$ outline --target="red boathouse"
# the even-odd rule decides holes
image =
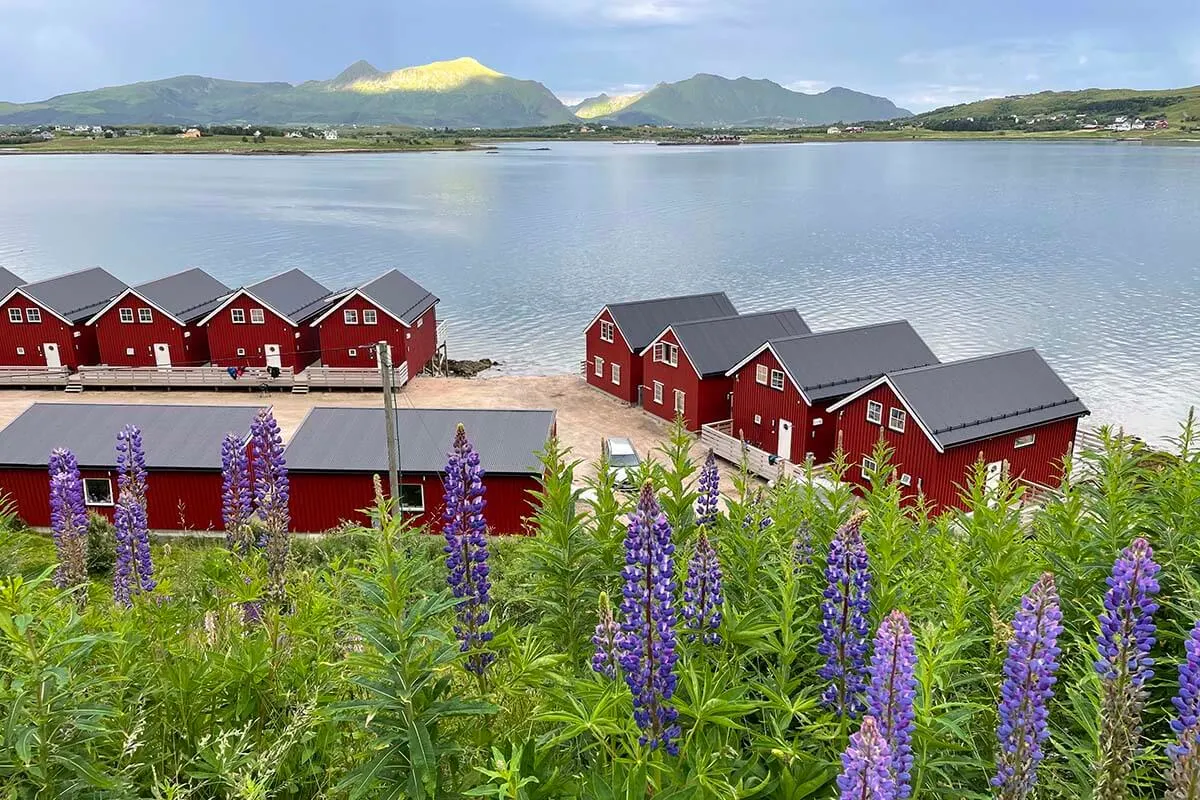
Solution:
[[[589,384],[631,404],[638,404],[643,382],[641,353],[664,328],[671,324],[703,319],[733,316],[738,312],[724,292],[608,304],[594,317],[585,330],[585,375]]]
[[[667,325],[641,352],[643,380],[642,407],[669,422],[680,414],[689,430],[696,431],[704,424],[729,419],[731,398],[734,382],[726,373],[767,340],[809,333],[809,329],[795,308],[784,310],[741,315]]]
[[[91,268],[43,281],[21,285],[10,289],[0,302],[0,366],[49,367],[67,367],[73,370],[82,365],[93,365],[99,362],[95,329],[86,324],[108,301],[128,288],[126,284],[101,268]]]
[[[1078,419],[1090,412],[1034,349],[1026,349],[891,373],[879,378],[828,409],[837,414],[838,434],[851,466],[845,479],[865,486],[878,466],[873,459],[874,447],[882,439],[892,451],[891,461],[897,480],[912,497],[923,495],[935,508],[962,507],[959,486],[963,485],[974,462],[983,459],[991,485],[1004,476],[1050,486],[1060,484],[1063,458],[1073,449]]]
[[[391,362],[396,369],[405,363],[409,377],[420,373],[434,357],[437,347],[436,297],[399,270],[393,269],[344,294],[308,324],[317,331],[322,366],[331,367],[375,367],[376,349],[367,345],[385,341],[391,346]]]
[[[892,322],[771,340],[757,349],[727,373],[734,381],[732,408],[733,434],[747,443],[796,463],[810,456],[816,464],[831,460],[836,446],[836,420],[827,408],[887,372],[939,363],[934,354],[907,321]]]
[[[198,267],[127,289],[112,300],[87,323],[95,329],[100,363],[112,366],[148,367],[201,366],[208,361],[207,330],[197,324],[230,293],[231,289]]]
[[[206,330],[210,362],[216,366],[286,367],[299,371],[319,358],[317,330],[306,324],[307,320],[323,311],[340,295],[332,292],[299,269],[293,269],[233,292],[196,324]]]
[[[0,485],[12,497],[21,520],[34,527],[50,526],[48,459],[53,448],[65,447],[77,455],[88,509],[111,518],[117,495],[115,451],[117,432],[130,423],[141,429],[147,470],[147,509],[150,529],[164,531],[198,531],[223,529],[221,455],[223,437],[231,431],[247,435],[257,407],[54,403],[35,403],[0,431]]]
[[[537,455],[555,433],[555,411],[547,410],[418,409],[404,408],[395,411],[400,454],[402,513],[415,525],[437,525],[443,506],[445,466],[458,423],[464,425],[484,467],[487,505],[484,514],[490,532],[504,534],[522,533],[535,510],[531,493],[540,489],[542,467]],[[323,532],[346,522],[369,525],[369,517],[362,511],[374,505],[373,475],[379,474],[387,492],[388,472],[384,413],[382,409],[313,407],[289,442],[285,454],[289,472],[292,529],[299,532]]]

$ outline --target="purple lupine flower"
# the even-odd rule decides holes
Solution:
[[[114,522],[116,545],[114,572],[114,601],[121,606],[128,607],[132,605],[132,595],[153,591],[156,586],[148,536],[148,521],[145,507],[136,494],[126,493],[119,496],[114,512]]]
[[[624,545],[626,553],[623,575],[625,582],[622,604],[621,666],[633,697],[635,721],[642,732],[638,742],[653,749],[661,746],[671,755],[677,755],[680,728],[676,723],[678,712],[671,704],[677,680],[674,669],[678,657],[674,630],[676,619],[674,604],[675,588],[672,530],[648,482],[643,486],[636,509],[630,516]]]
[[[841,800],[894,800],[898,797],[896,784],[892,775],[892,758],[887,740],[880,730],[876,718],[866,715],[859,731],[851,735],[848,745],[842,756],[842,770],[837,780]]]
[[[1137,538],[1117,559],[1107,583],[1109,588],[1105,595],[1098,642],[1100,658],[1094,665],[1101,678],[1100,766],[1096,792],[1097,800],[1113,800],[1126,796],[1125,784],[1137,751],[1141,730],[1141,714],[1146,701],[1146,682],[1153,674],[1153,660],[1149,654],[1156,639],[1153,615],[1158,608],[1154,598],[1159,589],[1156,576],[1160,568],[1153,560],[1153,552],[1146,538]]]
[[[1003,670],[1005,679],[1002,685],[999,708],[997,771],[991,782],[998,790],[999,800],[1018,800],[1029,795],[1036,781],[1037,768],[1043,757],[1042,745],[1048,737],[1048,703],[1052,696],[1060,651],[1056,641],[1062,630],[1059,600],[1052,574],[1046,573],[1034,585],[1029,593],[1023,597],[1013,622],[1013,632]]]
[[[252,513],[252,496],[246,447],[242,436],[229,432],[222,442],[222,516],[225,529],[227,546],[230,550],[245,556],[252,545],[251,519]]]
[[[138,427],[133,425],[126,425],[117,434],[116,456],[118,491],[120,495],[131,494],[144,501],[147,485],[146,468],[141,433]]]
[[[914,701],[917,685],[915,670],[917,659],[914,638],[907,618],[903,612],[895,609],[879,627],[875,640],[870,669],[871,681],[867,691],[868,703],[867,713],[876,719],[881,734],[888,743],[891,760],[891,775],[895,779],[896,800],[905,800],[911,795],[911,773],[913,761],[911,740],[915,727]]]
[[[76,457],[69,449],[55,449],[49,456],[50,476],[50,489],[51,525],[59,563],[54,576],[55,585],[61,588],[73,587],[85,584],[87,580],[87,540],[88,532],[83,483],[79,473]],[[86,592],[80,592],[77,596],[81,606],[86,603]]]
[[[763,493],[760,489],[750,503],[743,521],[743,529],[750,529],[754,524],[755,518],[758,517],[757,532],[761,533],[765,531],[773,524],[773,520],[767,511]]]
[[[1185,753],[1188,733],[1200,730],[1200,670],[1200,621],[1197,621],[1185,642],[1185,659],[1179,666],[1179,694],[1171,700],[1179,716],[1170,723],[1171,729],[1178,735],[1176,743],[1168,747],[1167,753],[1174,761]]]
[[[598,621],[592,640],[595,650],[592,660],[592,667],[594,671],[610,679],[615,679],[619,665],[619,648],[620,628],[615,620],[610,602],[606,593],[600,593]]]
[[[804,567],[810,566],[813,562],[813,554],[811,529],[808,522],[804,521],[800,525],[793,539],[792,550],[793,573],[797,573]]]
[[[865,512],[858,512],[837,531],[830,546],[826,571],[827,587],[823,593],[821,633],[822,639],[817,652],[827,659],[818,674],[829,683],[822,695],[822,702],[839,716],[854,717],[863,710],[862,694],[866,686],[866,668],[865,659],[868,645],[871,581],[867,551],[861,533]]]
[[[481,677],[496,656],[486,648],[495,634],[486,628],[490,620],[490,605],[489,552],[485,536],[486,524],[483,513],[486,503],[480,458],[467,437],[464,426],[460,424],[457,428],[452,450],[446,467],[443,525],[448,583],[458,601],[455,633],[461,641],[461,651],[468,654],[465,668]]]
[[[722,620],[722,571],[718,556],[707,535],[707,531],[701,529],[693,555],[689,561],[683,599],[683,614],[685,626],[689,631],[689,641],[695,641],[699,637],[703,644],[718,645],[722,642],[718,631]]]
[[[1195,800],[1200,797],[1200,729],[1193,727],[1188,729],[1179,738],[1179,754],[1172,758],[1167,775],[1168,790],[1164,796],[1164,800]]]
[[[290,488],[280,429],[269,407],[258,412],[251,424],[251,445],[253,449],[254,499],[264,530],[263,540],[259,544],[265,548],[268,567],[268,594],[277,601],[282,602],[285,595],[284,581],[289,547],[289,500]]]
[[[720,493],[719,486],[720,475],[714,453],[710,450],[700,473],[698,482],[699,488],[699,494],[696,506],[696,525],[701,526],[710,526],[716,522],[718,514],[718,505]]]

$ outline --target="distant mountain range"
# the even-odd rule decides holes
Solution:
[[[509,77],[467,57],[385,72],[359,60],[331,80],[294,84],[239,82],[191,75],[61,95],[37,103],[0,103],[0,124],[179,124],[237,123],[402,125],[463,128],[509,128],[578,123],[584,121],[700,127],[746,125],[791,126],[899,118],[911,114],[888,100],[838,87],[818,94],[797,93],[771,81],[700,74],[677,83],[661,83],[645,93],[619,97],[600,95],[568,108],[541,83]]]
[[[988,99],[940,108],[914,116],[913,122],[918,124],[943,122],[970,118],[981,119],[996,119],[1015,116],[1025,118],[1042,115],[1065,114],[1089,117],[1102,117],[1116,114],[1165,116],[1175,120],[1200,119],[1200,86],[1184,88],[1157,90],[1109,89],[1091,89],[1058,92],[1050,91]]]

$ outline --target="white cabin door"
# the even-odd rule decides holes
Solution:
[[[985,487],[988,492],[993,492],[998,488],[1005,469],[1005,461],[996,461],[990,462],[986,465],[986,476]]]
[[[154,343],[153,348],[156,366],[161,368],[172,366],[169,347],[168,343]]]
[[[793,425],[789,420],[780,419],[778,425],[778,443],[777,454],[784,460],[791,460],[792,448],[792,439]]]
[[[267,367],[274,367],[278,368],[282,367],[280,353],[280,345],[276,344],[265,344],[264,347],[265,362]]]
[[[46,362],[46,367],[57,368],[62,367],[62,363],[57,343],[44,343],[42,347]]]

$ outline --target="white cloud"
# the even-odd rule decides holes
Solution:
[[[757,0],[513,0],[516,4],[530,8],[539,13],[577,23],[625,26],[673,26],[686,25],[717,17],[734,16]]]
[[[826,81],[816,80],[795,80],[782,84],[784,87],[793,91],[812,94],[813,93],[819,93],[831,88],[832,84]]]
[[[1000,90],[988,89],[978,85],[942,84],[927,84],[905,87],[891,98],[898,106],[917,112],[978,100],[1003,94]]]

